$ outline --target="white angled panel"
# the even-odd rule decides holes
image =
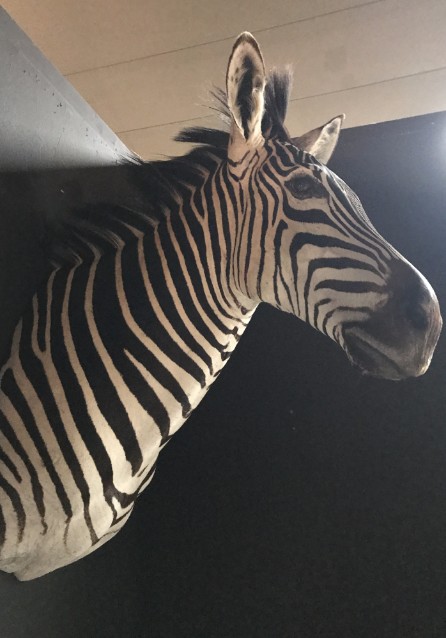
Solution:
[[[62,72],[66,74],[137,59],[227,38],[232,39],[242,30],[257,31],[299,20],[307,20],[319,15],[336,12],[357,5],[375,3],[384,0],[276,0],[272,2],[260,2],[256,0],[182,0],[3,0],[3,5],[34,41]]]
[[[446,2],[435,0],[389,0],[358,7],[354,9],[264,32],[260,38],[267,65],[290,63],[297,69],[293,97],[305,98],[332,93],[421,73],[446,66],[446,47],[444,43],[444,26],[446,22]],[[213,83],[222,84],[231,43],[225,41],[195,48],[70,76],[70,80],[114,130],[122,132],[206,116],[206,111],[200,104],[205,103],[207,90]]]

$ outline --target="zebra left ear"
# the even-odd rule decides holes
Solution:
[[[258,43],[250,33],[244,32],[238,38],[235,43],[229,60],[226,78],[226,83],[228,104],[233,120],[231,135],[232,142],[236,140],[251,148],[255,148],[263,144],[261,127],[264,108],[264,94],[266,79],[265,69],[262,55]]]
[[[301,136],[292,139],[293,144],[300,149],[309,153],[315,157],[319,161],[324,164],[328,162],[337,144],[341,128],[345,115],[341,114],[320,127],[312,130]]]

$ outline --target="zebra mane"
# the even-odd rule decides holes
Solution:
[[[144,161],[135,156],[126,159],[118,166],[102,169],[106,178],[113,180],[116,171],[122,171],[129,186],[129,192],[124,201],[108,200],[101,203],[82,202],[61,213],[58,219],[48,226],[44,242],[48,259],[53,267],[71,266],[84,262],[89,262],[98,254],[115,251],[120,244],[135,238],[130,229],[140,233],[147,233],[168,214],[174,214],[183,199],[192,189],[201,185],[209,174],[226,158],[229,139],[229,127],[231,119],[225,92],[218,89],[212,92],[217,109],[226,125],[226,130],[203,127],[184,128],[176,137],[177,141],[195,144],[194,148],[184,155],[164,160]],[[268,77],[265,92],[265,110],[262,122],[262,130],[265,138],[276,136],[287,139],[289,137],[284,125],[292,79],[290,70],[281,71],[273,70]]]

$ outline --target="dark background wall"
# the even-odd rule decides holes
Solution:
[[[446,349],[443,335],[429,372],[420,379],[395,383],[365,378],[352,369],[336,345],[290,316],[262,306],[214,388],[163,453],[153,483],[142,496],[130,520],[119,536],[88,558],[34,582],[19,583],[7,575],[0,574],[0,634],[3,638],[58,637],[243,638],[443,638],[446,634]],[[376,227],[428,277],[446,309],[446,113],[344,131],[331,165],[358,193]]]

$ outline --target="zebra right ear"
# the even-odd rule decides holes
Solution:
[[[228,105],[233,121],[231,129],[231,142],[244,146],[244,153],[249,148],[255,148],[264,144],[261,127],[264,109],[264,93],[266,81],[266,74],[262,55],[258,43],[250,33],[244,32],[236,40],[229,60],[226,78],[226,82]]]
[[[314,129],[299,137],[293,138],[292,141],[298,148],[309,153],[322,163],[327,164],[337,144],[342,124],[345,118],[344,113],[329,121],[321,127]]]

